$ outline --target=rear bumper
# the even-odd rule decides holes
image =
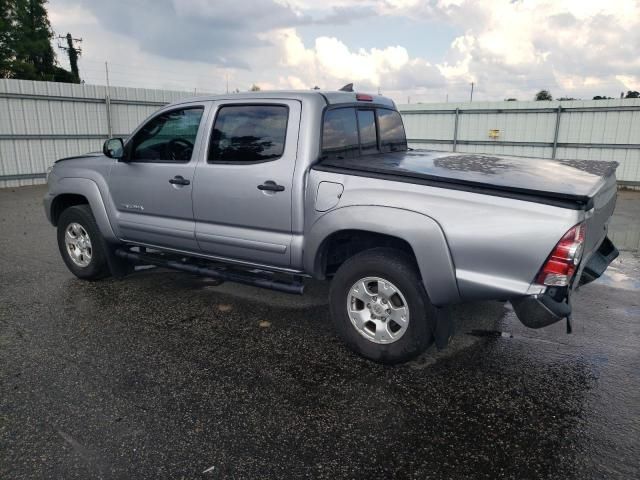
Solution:
[[[541,328],[557,322],[567,317],[571,314],[571,306],[568,302],[568,297],[565,293],[563,300],[556,300],[550,293],[546,292],[544,294],[531,296],[520,297],[511,301],[518,319],[526,326],[530,328]]]
[[[517,316],[524,325],[531,328],[540,328],[550,325],[571,315],[571,306],[570,297],[572,290],[595,280],[601,276],[612,261],[620,254],[611,241],[606,237],[595,253],[590,257],[580,273],[579,281],[574,280],[573,287],[550,287],[541,295],[519,297],[511,300],[514,309]]]

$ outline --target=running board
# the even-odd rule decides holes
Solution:
[[[153,265],[182,271],[224,281],[228,281],[261,288],[269,289],[291,294],[303,294],[304,290],[304,285],[301,279],[296,279],[291,282],[284,281],[274,278],[274,275],[270,272],[253,273],[227,269],[225,266],[217,267],[197,265],[185,260],[186,257],[170,257],[163,254],[152,254],[132,252],[121,249],[116,249],[115,255],[130,262],[146,265]]]

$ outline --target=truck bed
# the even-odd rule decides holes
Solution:
[[[345,173],[434,186],[513,198],[580,210],[592,209],[594,198],[618,166],[617,162],[595,161],[564,161],[534,158],[443,152],[431,150],[411,150],[350,158],[325,158],[313,167],[319,170]]]

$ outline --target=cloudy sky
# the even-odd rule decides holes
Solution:
[[[307,89],[316,86],[332,89],[353,81],[359,91],[379,91],[401,102],[468,100],[471,81],[475,83],[474,100],[500,100],[510,97],[527,100],[543,87],[556,96],[590,98],[595,95],[619,96],[621,91],[640,89],[640,0],[200,0],[50,0],[48,8],[54,32],[82,37],[81,75],[87,83],[104,84],[104,62],[108,60],[111,83],[117,85],[220,93],[228,88],[246,90],[254,83],[265,89]],[[62,66],[67,64],[64,55],[59,55]]]

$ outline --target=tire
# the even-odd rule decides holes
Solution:
[[[57,228],[57,240],[60,253],[68,269],[78,278],[89,280],[96,280],[109,276],[110,272],[107,263],[104,241],[90,209],[89,205],[76,205],[68,208],[61,213]]]
[[[408,361],[426,350],[434,341],[433,333],[436,319],[436,313],[422,285],[416,265],[409,256],[400,251],[387,248],[376,248],[359,253],[343,263],[332,280],[330,292],[330,309],[335,328],[348,347],[365,358],[384,364],[395,364]]]

